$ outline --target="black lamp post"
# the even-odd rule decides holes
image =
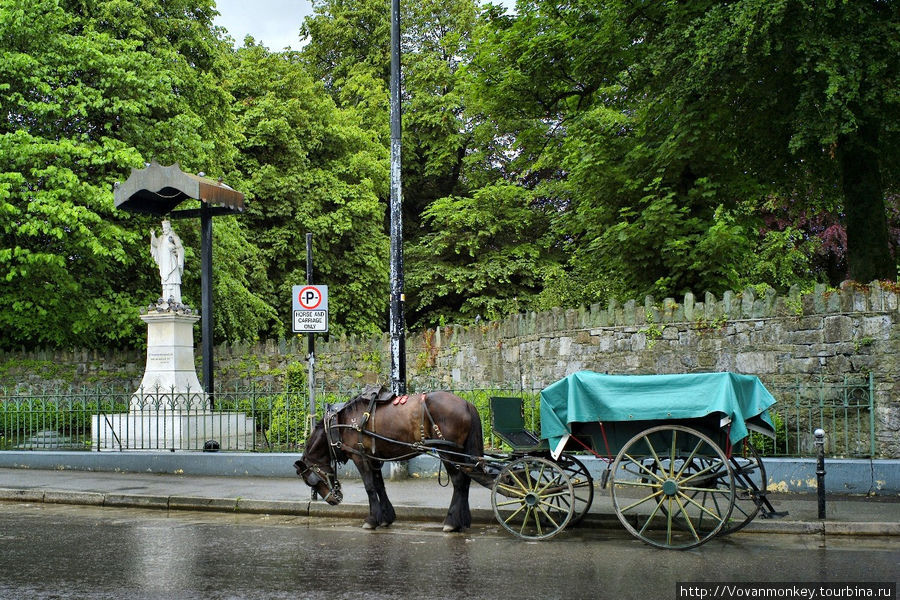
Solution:
[[[391,373],[391,387],[395,394],[404,394],[406,389],[405,333],[404,312],[405,296],[404,292],[401,179],[401,101],[400,84],[401,78],[400,49],[400,0],[391,0],[391,67],[390,90],[391,130],[390,200],[390,316]]]

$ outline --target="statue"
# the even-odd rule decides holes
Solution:
[[[151,240],[150,244],[151,254],[159,269],[162,285],[162,297],[164,301],[173,301],[181,304],[181,277],[184,267],[184,248],[178,235],[172,231],[170,222],[163,219],[161,236],[157,237],[153,228],[151,232]]]

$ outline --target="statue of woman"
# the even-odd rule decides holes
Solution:
[[[151,240],[150,244],[151,256],[158,265],[162,284],[162,298],[166,301],[181,302],[181,277],[184,267],[184,248],[180,238],[171,228],[169,220],[163,220],[161,236],[157,237],[153,228],[151,232]]]

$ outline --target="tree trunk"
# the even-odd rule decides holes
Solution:
[[[876,280],[895,280],[897,276],[897,265],[891,254],[878,154],[878,125],[870,122],[861,122],[856,132],[841,136],[838,146],[846,218],[848,267],[850,278],[858,282],[867,283]]]

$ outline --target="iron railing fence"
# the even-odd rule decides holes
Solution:
[[[775,440],[759,437],[753,440],[765,456],[816,456],[814,429],[821,428],[826,432],[825,443],[826,454],[831,457],[874,458],[876,454],[875,409],[874,405],[875,389],[875,377],[872,373],[862,377],[844,377],[841,382],[829,382],[822,378],[812,382],[797,379],[793,383],[767,386],[778,402],[770,413],[776,426]]]
[[[295,452],[303,447],[310,425],[308,388],[243,383],[217,386],[212,410],[209,397],[204,392],[176,394],[162,390],[135,390],[106,385],[79,388],[15,389],[0,388],[0,450],[95,450],[162,449],[201,450],[214,441],[222,451]],[[754,443],[765,456],[815,456],[813,432],[818,426],[826,430],[828,456],[875,457],[874,380],[871,375],[861,380],[847,379],[840,383],[820,381],[768,386],[778,401],[772,413],[776,426],[776,439],[755,435]],[[503,451],[503,442],[492,432],[491,396],[522,397],[526,428],[540,432],[540,389],[527,389],[521,386],[500,385],[491,387],[456,386],[452,391],[474,404],[481,415],[486,447]],[[316,390],[316,418],[321,418],[324,405],[347,401],[360,390],[339,391]],[[408,386],[413,390],[426,388],[420,384]]]

